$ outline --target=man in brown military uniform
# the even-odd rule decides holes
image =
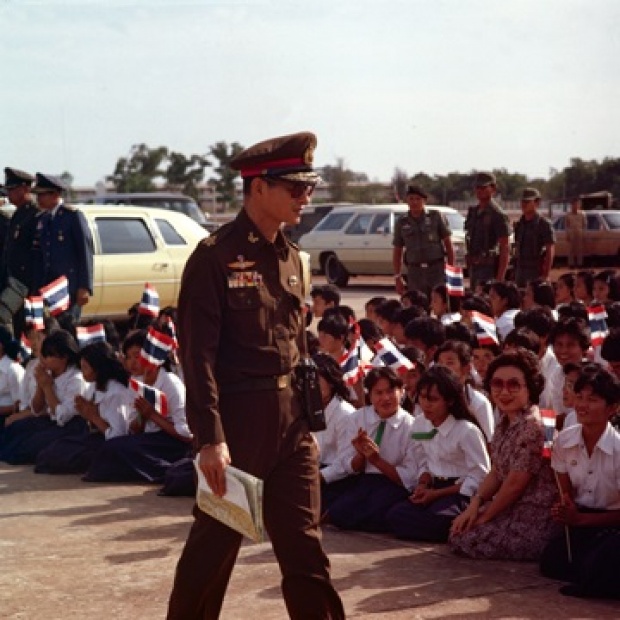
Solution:
[[[480,172],[476,175],[475,184],[475,192],[478,200],[478,204],[469,208],[465,223],[467,251],[467,262],[469,269],[470,287],[474,291],[477,284],[483,284],[493,279],[504,280],[509,260],[509,225],[507,217],[501,208],[493,199],[497,191],[496,176],[488,172]]]
[[[264,141],[240,153],[230,165],[241,172],[244,182],[244,206],[237,218],[201,243],[187,263],[179,300],[179,340],[187,390],[187,415],[205,477],[216,494],[225,494],[225,469],[230,463],[264,480],[264,521],[282,572],[282,593],[291,618],[345,618],[342,604],[330,581],[329,562],[322,548],[318,529],[320,498],[317,449],[301,411],[299,397],[291,383],[291,375],[299,360],[303,325],[302,267],[298,249],[280,233],[281,223],[296,225],[318,179],[311,166],[316,137],[310,133],[300,133]],[[169,605],[168,619],[191,620],[217,618],[241,542],[241,535],[194,508],[195,520],[179,562]]]

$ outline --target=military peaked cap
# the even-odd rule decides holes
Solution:
[[[35,179],[35,177],[26,172],[15,168],[5,167],[4,171],[5,173],[5,182],[4,186],[6,189],[10,189],[25,185],[30,187]]]
[[[64,182],[60,178],[48,174],[36,173],[36,182],[33,188],[34,193],[56,192],[60,193],[64,192],[67,188]]]
[[[527,201],[540,200],[541,196],[540,191],[535,188],[525,188],[522,193],[521,201]]]
[[[425,199],[425,201],[428,197],[427,193],[425,192],[421,186],[417,185],[413,184],[415,185],[408,185],[407,188],[406,194],[409,195],[417,195]]]
[[[497,185],[496,177],[493,173],[489,172],[477,172],[475,179],[475,187],[485,187],[491,185]]]

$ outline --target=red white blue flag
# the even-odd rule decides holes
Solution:
[[[403,374],[415,368],[414,363],[402,354],[398,348],[387,337],[383,337],[376,345],[376,350],[377,354],[383,363],[394,370],[398,374]]]
[[[173,340],[173,349],[176,350],[179,348],[179,345],[176,333],[176,328],[175,324],[173,320],[170,316],[164,315],[164,325],[168,330],[169,334]]]
[[[556,432],[556,414],[554,410],[546,409],[541,409],[540,413],[543,425],[544,436],[544,440],[542,452],[542,456],[546,458],[551,458],[552,450]]]
[[[168,406],[166,394],[158,389],[140,382],[133,378],[130,378],[129,387],[148,401],[158,413],[164,417],[168,415]]]
[[[31,343],[23,333],[20,340],[20,362],[24,361],[32,356],[32,348]]]
[[[48,305],[51,316],[58,316],[70,308],[70,300],[67,277],[63,275],[40,289],[41,294],[46,304]]]
[[[24,299],[24,313],[26,325],[31,325],[36,330],[44,330],[44,304],[43,297],[39,296],[32,296]]]
[[[360,361],[357,348],[356,346],[352,346],[341,358],[339,362],[343,373],[343,378],[347,385],[353,385],[363,378],[364,374]]]
[[[464,281],[463,270],[459,267],[458,267],[447,264],[445,266],[446,288],[449,296],[461,297],[464,296]]]
[[[76,327],[77,340],[80,348],[83,348],[88,345],[97,342],[106,342],[106,332],[103,324],[98,323],[90,326],[80,326]]]
[[[606,320],[607,314],[604,305],[599,305],[588,308],[589,325],[591,334],[591,345],[594,347],[602,345],[609,332]]]
[[[168,357],[169,353],[173,348],[174,344],[173,338],[166,334],[161,333],[151,326],[148,330],[145,342],[141,351],[141,363],[146,366],[157,367],[162,365]]]
[[[494,319],[486,315],[476,311],[472,311],[472,317],[478,342],[481,345],[486,345],[499,344],[496,326]]]
[[[144,315],[155,317],[159,316],[159,295],[154,287],[147,282],[138,308],[138,313]]]

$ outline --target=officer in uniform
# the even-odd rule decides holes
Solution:
[[[422,188],[416,185],[408,185],[406,199],[409,206],[409,213],[403,216],[396,222],[393,240],[393,264],[396,290],[401,296],[406,290],[402,277],[403,247],[405,251],[405,260],[407,267],[407,285],[410,290],[419,289],[429,296],[433,287],[445,283],[445,261],[454,266],[454,251],[451,239],[451,231],[445,217],[437,211],[424,209],[428,195]]]
[[[467,254],[467,263],[469,270],[470,286],[473,291],[478,284],[483,284],[493,279],[504,280],[509,260],[509,238],[510,232],[508,218],[501,208],[493,199],[497,191],[496,177],[490,172],[479,172],[475,179],[475,190],[478,204],[469,208],[465,223]]]
[[[296,225],[318,179],[311,165],[317,137],[306,132],[266,140],[243,151],[231,161],[231,168],[241,171],[245,203],[237,218],[200,243],[187,263],[182,281],[178,311],[178,332],[187,393],[186,412],[206,480],[217,495],[225,494],[225,470],[229,463],[264,480],[264,521],[283,575],[281,588],[289,615],[294,619],[344,618],[342,603],[330,580],[329,562],[321,546],[319,527],[320,487],[317,448],[301,410],[301,400],[290,378],[303,350],[304,323],[303,316],[304,294],[302,266],[298,249],[279,231],[282,224]],[[217,618],[243,536],[194,508],[194,523],[180,558],[169,603],[168,620],[193,620]]]
[[[540,192],[534,188],[525,188],[522,193],[521,202],[522,216],[515,225],[514,248],[515,281],[518,287],[525,287],[529,281],[539,278],[548,278],[553,262],[555,251],[555,238],[553,229],[549,220],[538,213],[541,197]]]
[[[75,321],[79,320],[82,306],[86,305],[93,290],[93,243],[92,236],[85,217],[78,209],[64,203],[63,194],[66,188],[62,180],[50,175],[37,173],[33,191],[37,196],[38,207],[42,210],[38,217],[34,244],[36,260],[35,265],[35,284],[38,289],[52,282],[63,275],[67,277],[71,304],[68,312]]]
[[[10,219],[6,241],[2,255],[2,290],[15,288],[16,282],[23,285],[23,295],[35,293],[33,277],[33,244],[37,222],[36,217],[39,212],[32,197],[32,187],[35,177],[26,172],[13,168],[5,167],[5,186],[9,200],[16,208]],[[12,318],[14,335],[18,340],[24,330],[24,314],[21,302],[19,308],[13,309]],[[0,307],[2,304],[2,294],[0,294]],[[10,287],[8,286],[9,278],[12,278]]]

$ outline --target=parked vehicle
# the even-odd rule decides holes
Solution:
[[[284,226],[283,231],[294,243],[298,243],[300,237],[310,231],[326,216],[336,207],[346,206],[350,206],[352,203],[332,203],[328,204],[308,205],[302,211],[300,223],[294,226]]]
[[[94,245],[94,295],[83,309],[83,318],[105,317],[113,319],[125,317],[130,306],[140,301],[146,281],[154,286],[160,296],[160,307],[176,305],[184,266],[194,248],[209,233],[186,215],[173,211],[137,206],[127,206],[122,209],[111,206],[87,205],[76,205],[84,212],[92,233]]]
[[[587,224],[587,229],[584,234],[584,257],[616,257],[620,259],[620,210],[594,210],[586,212]],[[565,227],[565,213],[554,218],[553,223],[556,239],[555,256],[560,259],[568,257],[568,245]]]
[[[217,225],[211,226],[207,216],[200,208],[193,198],[184,194],[171,192],[147,192],[143,193],[111,193],[95,196],[92,202],[95,204],[118,205],[133,205],[158,208],[180,212],[190,217],[202,226],[212,231],[217,228]]]
[[[346,286],[351,276],[362,275],[388,275],[393,273],[392,258],[392,241],[395,222],[409,210],[407,204],[393,204],[389,205],[352,205],[332,210],[314,229],[300,238],[299,243],[301,248],[310,254],[312,272],[324,274],[329,282],[341,287]],[[427,209],[440,211],[447,219],[451,229],[457,264],[463,265],[465,252],[464,217],[454,209],[446,206],[426,205]]]

